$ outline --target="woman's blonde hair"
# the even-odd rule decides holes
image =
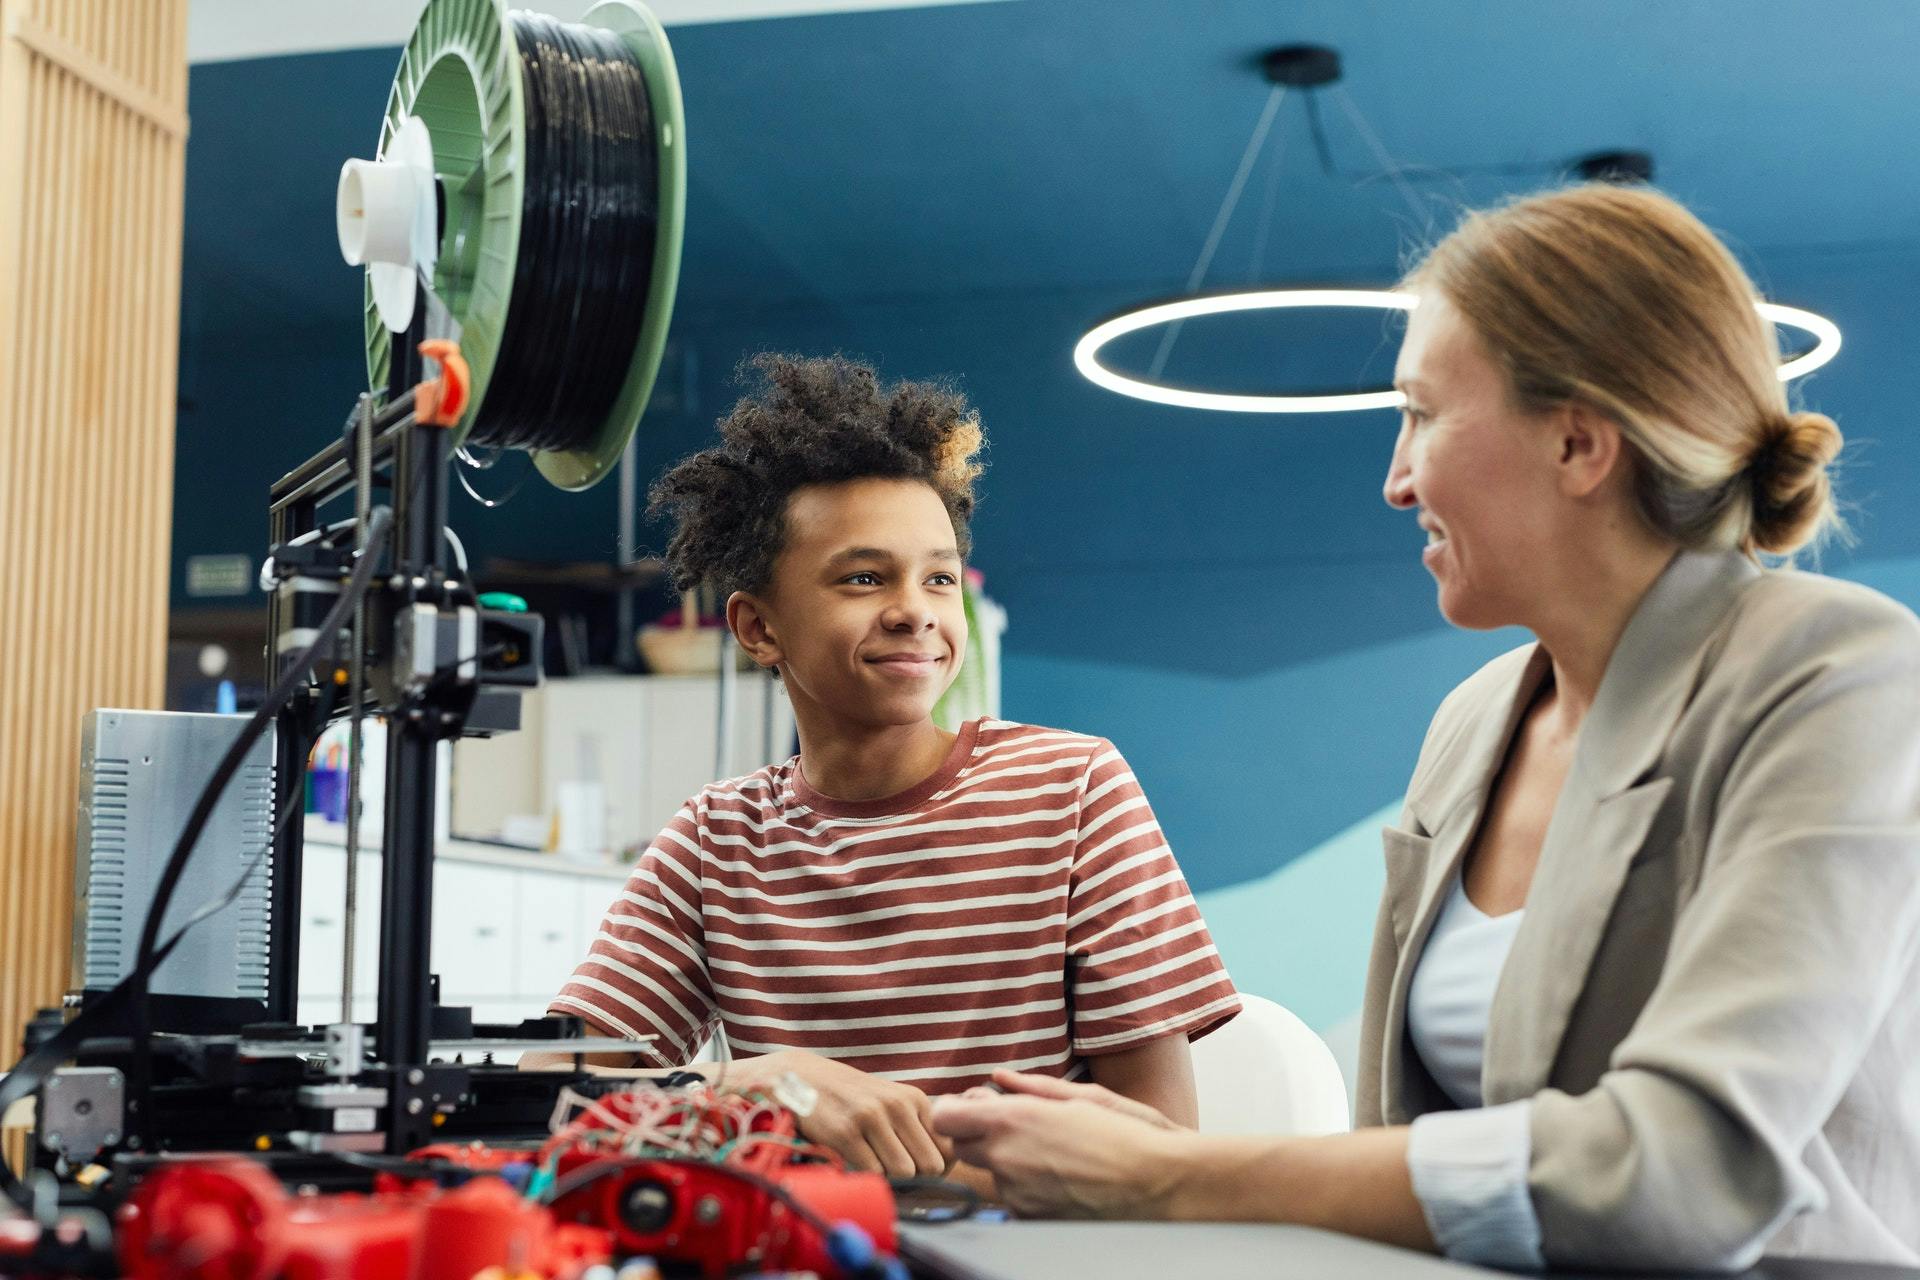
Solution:
[[[1578,401],[1617,422],[1633,455],[1638,508],[1651,529],[1687,547],[1790,553],[1839,525],[1827,469],[1843,443],[1834,421],[1819,413],[1791,412],[1778,374],[1779,352],[1771,324],[1757,313],[1755,288],[1726,247],[1681,204],[1648,188],[1593,184],[1521,199],[1498,209],[1472,213],[1410,272],[1402,287],[1441,294],[1464,315],[1510,378],[1519,407],[1530,412]]]

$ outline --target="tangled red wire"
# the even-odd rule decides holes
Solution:
[[[600,1155],[660,1155],[700,1159],[764,1172],[805,1159],[844,1167],[836,1153],[801,1139],[795,1114],[778,1102],[753,1095],[722,1093],[698,1087],[671,1092],[654,1089],[610,1094],[595,1100],[564,1092],[555,1115],[554,1132],[537,1154],[534,1164],[542,1168],[561,1151]],[[579,1108],[572,1118],[563,1120],[569,1106]]]

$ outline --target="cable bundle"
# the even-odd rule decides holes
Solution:
[[[587,1099],[570,1088],[561,1090],[549,1127],[553,1134],[534,1157],[537,1182],[550,1181],[557,1156],[568,1151],[602,1157],[680,1158],[759,1167],[767,1171],[801,1158],[841,1168],[839,1156],[798,1136],[796,1116],[779,1102],[756,1095],[722,1094],[706,1084],[679,1090],[644,1089]]]
[[[546,450],[586,449],[607,421],[629,372],[645,315],[660,206],[658,150],[645,73],[626,43],[610,32],[518,11],[509,16],[520,57],[525,116],[525,175],[520,238],[509,305],[494,376],[475,417],[471,442],[492,447]]]

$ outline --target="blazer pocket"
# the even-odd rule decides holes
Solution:
[[[1433,840],[1431,836],[1388,826],[1382,828],[1383,849],[1386,871],[1384,898],[1389,912],[1397,948],[1403,947],[1417,914],[1421,893],[1427,875]]]

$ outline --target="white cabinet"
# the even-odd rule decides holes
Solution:
[[[716,676],[643,676],[591,675],[550,681],[522,696],[520,731],[487,739],[464,739],[455,746],[452,774],[452,831],[468,835],[497,835],[509,817],[552,814],[562,782],[600,782],[608,837],[616,847],[650,842],[684,801],[717,777],[738,776],[789,757],[795,747],[792,711],[783,688],[763,673],[743,673],[738,678],[730,757],[723,767],[717,757],[719,692]]]
[[[310,844],[305,847],[300,909],[299,1019],[305,1023],[338,1018],[344,951],[344,849]]]
[[[517,873],[498,867],[478,866],[441,859],[436,866],[433,907],[433,969],[440,974],[442,1003],[469,1004],[506,999],[516,994],[514,971],[515,893]]]
[[[300,970],[298,1018],[305,1022],[329,1022],[340,1018],[345,948],[345,851],[340,846],[310,842],[305,845],[301,908]],[[362,851],[358,857],[354,978],[354,1019],[370,1022],[376,1013],[382,864],[378,852]]]
[[[617,882],[600,882],[582,879],[577,889],[574,910],[583,941],[582,955],[595,938],[608,911],[623,888],[624,880]]]
[[[519,914],[516,927],[512,995],[544,1002],[557,993],[584,956],[587,946],[575,909],[578,887],[562,877],[517,871],[519,886],[516,898]]]
[[[442,1003],[471,1006],[477,1022],[509,1022],[540,1015],[586,953],[603,914],[625,880],[625,868],[573,866],[543,855],[521,855],[454,842],[435,860],[431,969],[440,976]],[[298,1018],[311,1024],[340,1018],[344,935],[344,849],[312,838],[305,844]],[[370,1023],[376,1016],[379,943],[380,854],[367,850],[361,854],[356,920],[354,1020]]]

